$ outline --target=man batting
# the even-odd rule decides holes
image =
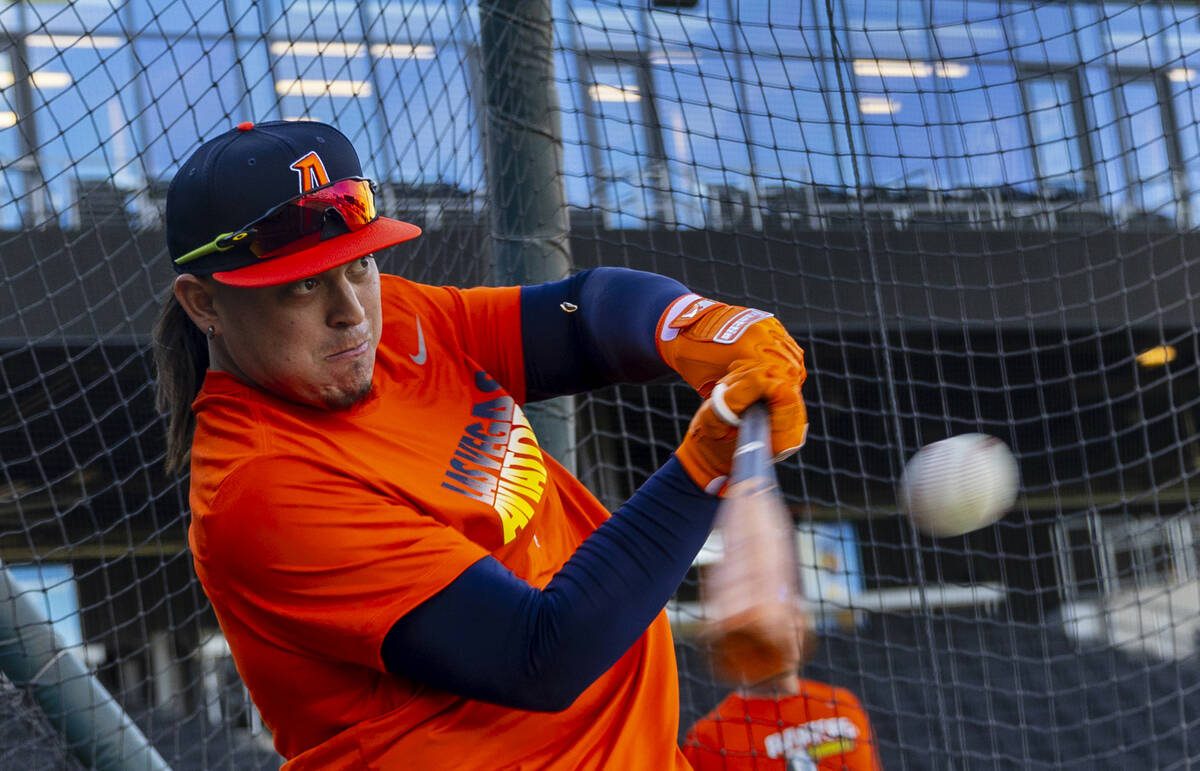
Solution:
[[[805,376],[802,352],[771,315],[699,298],[671,279],[629,270],[599,269],[536,286],[462,289],[422,285],[378,272],[373,253],[418,236],[419,228],[377,214],[373,189],[350,142],[332,126],[308,121],[244,124],[205,143],[185,162],[169,187],[166,212],[168,251],[178,275],[162,307],[155,333],[159,402],[168,416],[168,469],[190,468],[190,541],[195,567],[228,641],[239,671],[290,769],[687,769],[677,746],[678,691],[671,635],[663,609],[707,536],[731,457],[738,413],[757,400],[769,404],[775,451],[784,456],[802,443],[807,420],[799,388]],[[611,514],[538,444],[520,405],[618,382],[646,382],[675,370],[706,397],[675,454],[622,506]]]

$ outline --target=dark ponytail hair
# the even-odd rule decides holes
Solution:
[[[188,470],[191,442],[195,427],[195,417],[191,408],[209,364],[207,339],[180,305],[172,288],[168,289],[162,301],[153,332],[153,353],[157,372],[156,403],[158,410],[167,416],[165,471],[170,475]]]

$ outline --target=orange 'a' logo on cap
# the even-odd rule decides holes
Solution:
[[[297,172],[300,178],[300,192],[305,192],[329,183],[329,178],[324,165],[322,161],[315,151],[311,151],[292,164],[290,168]]]

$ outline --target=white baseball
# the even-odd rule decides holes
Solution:
[[[993,523],[1011,509],[1015,503],[1019,484],[1018,464],[1003,440],[985,434],[968,433],[933,442],[919,449],[904,468],[899,487],[899,502],[919,530],[931,536],[942,537],[964,534]]]

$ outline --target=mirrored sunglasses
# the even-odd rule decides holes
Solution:
[[[246,248],[258,258],[267,257],[291,244],[321,233],[328,213],[335,210],[350,232],[358,231],[377,219],[378,214],[375,202],[375,184],[367,178],[347,178],[307,191],[280,205],[238,230],[218,235],[214,240],[188,252],[175,260],[175,264],[184,264],[213,253],[225,252],[237,247]]]

